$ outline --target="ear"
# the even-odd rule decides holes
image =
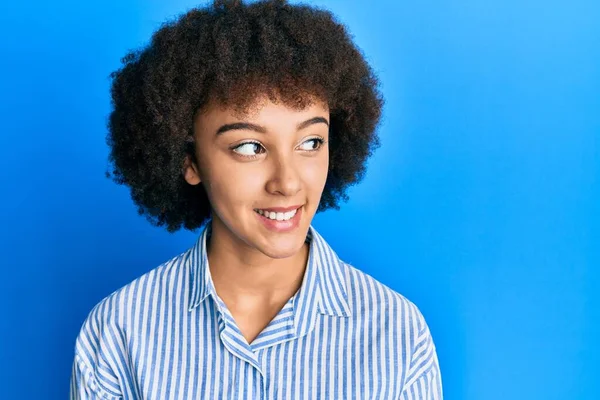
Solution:
[[[189,155],[186,155],[184,162],[183,173],[185,180],[191,185],[198,185],[201,181],[199,171],[196,163],[192,161]]]

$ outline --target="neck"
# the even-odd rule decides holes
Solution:
[[[207,249],[210,271],[218,295],[226,302],[230,301],[234,303],[244,302],[273,303],[279,303],[292,297],[300,287],[302,282],[309,254],[309,243],[304,243],[300,250],[290,257],[279,259],[271,258],[255,248],[249,246],[231,233],[224,225],[212,220],[211,237]]]

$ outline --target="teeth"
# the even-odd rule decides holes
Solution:
[[[292,218],[293,218],[297,211],[298,210],[293,210],[289,212],[284,213],[280,212],[272,212],[261,210],[255,210],[255,211],[264,216],[270,219],[275,220],[281,221],[288,220]]]

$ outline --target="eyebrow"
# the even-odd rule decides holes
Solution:
[[[237,122],[239,123],[226,124],[222,126],[217,130],[216,135],[220,135],[227,131],[232,130],[250,130],[255,131],[259,133],[266,133],[267,129],[259,125],[243,122]],[[315,117],[301,123],[297,125],[297,130],[303,129],[313,124],[320,123],[325,123],[329,128],[329,123],[325,118],[321,117]]]

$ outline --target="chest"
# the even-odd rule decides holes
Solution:
[[[248,354],[233,341],[227,341],[227,333],[217,321],[199,324],[187,332],[180,332],[177,346],[166,342],[158,343],[153,357],[134,357],[132,382],[138,387],[139,399],[249,399],[273,400],[283,399],[398,399],[405,371],[401,355],[388,343],[384,332],[372,331],[363,326],[347,326],[341,318],[323,317],[318,319],[310,333],[300,338],[279,338],[276,344],[266,344]]]
[[[281,311],[285,304],[285,302],[278,304],[253,308],[239,309],[231,308],[230,314],[229,314],[234,321],[235,325],[247,343],[251,343],[271,324]]]

